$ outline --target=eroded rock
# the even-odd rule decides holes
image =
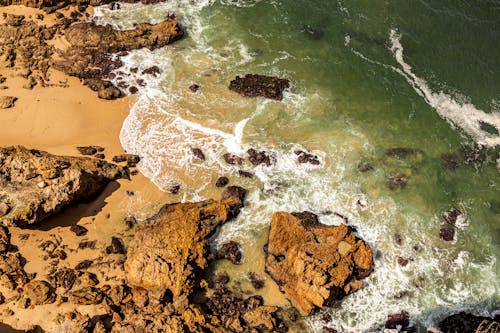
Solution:
[[[333,300],[338,300],[360,288],[362,284],[361,279],[369,275],[374,267],[372,250],[364,241],[356,238],[347,225],[327,226],[320,223],[315,215],[309,212],[294,214],[279,212],[274,214],[271,225],[268,243],[266,247],[266,270],[291,302],[293,306],[297,308],[302,315],[309,315],[315,307],[326,308]]]
[[[116,165],[92,158],[59,156],[40,151],[19,146],[0,148],[0,197],[8,198],[11,209],[10,213],[0,217],[0,222],[6,225],[24,226],[39,222],[66,207],[81,202],[90,201],[98,195],[110,181],[128,176],[126,170]],[[37,178],[27,180],[27,175],[33,173],[40,175],[42,182]],[[36,185],[41,182],[45,183],[42,187]]]
[[[40,280],[34,280],[24,285],[24,296],[29,299],[31,304],[36,305],[49,304],[54,302],[56,296],[51,286],[48,282]]]
[[[201,278],[200,273],[206,269],[208,262],[206,258],[208,253],[208,237],[214,232],[217,226],[236,216],[243,205],[245,189],[230,187],[222,196],[220,201],[209,200],[197,203],[186,203],[166,205],[143,225],[137,228],[134,238],[129,244],[125,266],[128,282],[132,285],[143,287],[150,290],[163,292],[167,289],[171,293],[175,302],[180,303],[192,293]]]

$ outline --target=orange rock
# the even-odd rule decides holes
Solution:
[[[307,212],[293,214],[282,212],[278,212],[273,215],[266,253],[266,270],[302,315],[308,315],[317,307],[323,308],[327,306],[333,301],[343,298],[346,294],[353,292],[361,288],[362,284],[358,279],[368,276],[373,269],[373,253],[370,247],[362,240],[356,238],[347,225],[332,226],[322,225],[314,214]]]

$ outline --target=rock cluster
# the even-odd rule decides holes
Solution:
[[[167,20],[154,25],[148,24],[137,24],[133,30],[119,31],[107,26],[98,26],[91,22],[82,22],[74,24],[65,30],[65,36],[71,46],[59,54],[62,59],[54,62],[54,67],[70,75],[80,78],[91,89],[98,92],[99,97],[105,99],[114,99],[123,95],[118,88],[113,86],[109,80],[113,77],[112,71],[122,66],[122,62],[118,59],[113,58],[113,54],[141,48],[146,48],[153,50],[164,46],[183,37],[183,32],[174,18],[168,18]]]
[[[361,279],[367,277],[372,271],[374,267],[372,250],[368,244],[362,240],[356,238],[348,226],[343,224],[336,226],[327,226],[319,223],[317,216],[310,212],[294,213],[276,212],[272,219],[268,242],[265,249],[266,255],[266,271],[277,283],[285,294],[302,315],[309,315],[316,307],[324,308],[330,305],[333,301],[342,299],[346,295],[355,291],[362,287],[363,283]]]
[[[93,158],[83,157],[70,157],[53,155],[46,152],[19,146],[0,148],[0,202],[2,207],[0,221],[4,225],[24,226],[38,222],[70,205],[91,200],[99,194],[110,181],[129,176],[127,170],[117,165]]]

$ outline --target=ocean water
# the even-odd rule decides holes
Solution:
[[[229,271],[233,280],[248,285],[247,275],[251,270],[263,275],[263,248],[273,211],[311,211],[318,214],[322,223],[333,225],[344,222],[333,212],[344,215],[376,252],[375,269],[363,289],[315,315],[303,320],[303,330],[320,333],[325,325],[344,333],[382,329],[388,314],[406,310],[419,330],[436,323],[446,315],[463,310],[485,315],[500,309],[499,279],[500,187],[500,5],[499,1],[419,0],[414,1],[320,0],[178,0],[152,5],[122,4],[120,10],[111,11],[107,6],[95,9],[94,21],[121,29],[131,28],[135,22],[157,22],[174,12],[187,34],[184,40],[155,51],[137,50],[122,58],[126,64],[119,79],[139,88],[138,98],[123,126],[120,138],[124,148],[143,157],[138,169],[162,189],[181,183],[180,200],[195,200],[218,195],[213,182],[222,175],[250,190],[247,204],[237,220],[224,225],[213,240],[214,248],[231,239],[241,243],[244,253],[244,265],[220,264],[213,269]],[[293,84],[282,101],[244,98],[226,89],[231,79],[250,72],[289,78]],[[221,157],[226,151],[243,155],[251,147],[274,152],[276,163],[271,167],[244,165],[242,169],[255,173],[255,179],[238,178],[238,168],[225,163]],[[439,230],[445,213],[454,207],[463,213],[457,224],[454,242],[440,241]],[[294,153],[298,148],[319,155],[321,165],[298,164]],[[268,278],[263,293],[269,304],[283,304],[284,300]],[[387,179],[392,175],[401,175],[409,179],[405,188],[390,190]],[[385,151],[399,147],[413,149],[407,156],[390,156]],[[200,163],[191,153],[191,147],[202,148],[208,160]],[[140,72],[154,64],[163,70],[157,78]],[[362,173],[357,167],[365,162],[374,170]],[[398,265],[398,256],[411,259],[406,267]],[[194,82],[202,87],[196,94],[187,89]],[[327,324],[320,319],[326,311],[333,319]],[[145,87],[138,87],[138,78],[148,83]],[[396,234],[401,235],[401,245],[395,243]],[[136,75],[129,70],[138,67]]]

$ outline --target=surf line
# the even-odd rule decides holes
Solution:
[[[403,76],[417,94],[423,98],[427,104],[437,111],[438,115],[444,119],[454,128],[459,127],[469,135],[479,144],[485,146],[494,147],[500,144],[500,135],[487,132],[481,128],[481,124],[487,124],[495,128],[500,132],[500,113],[496,112],[487,113],[478,109],[472,103],[460,103],[447,94],[441,91],[437,93],[432,91],[425,80],[417,76],[413,73],[412,68],[409,64],[405,62],[403,53],[404,49],[400,41],[401,37],[398,33],[396,29],[391,29],[389,34],[390,50],[394,58],[401,68],[386,64],[370,59],[350,46],[350,36],[346,34],[344,45],[350,49],[355,55],[370,63],[378,65],[391,70]]]

